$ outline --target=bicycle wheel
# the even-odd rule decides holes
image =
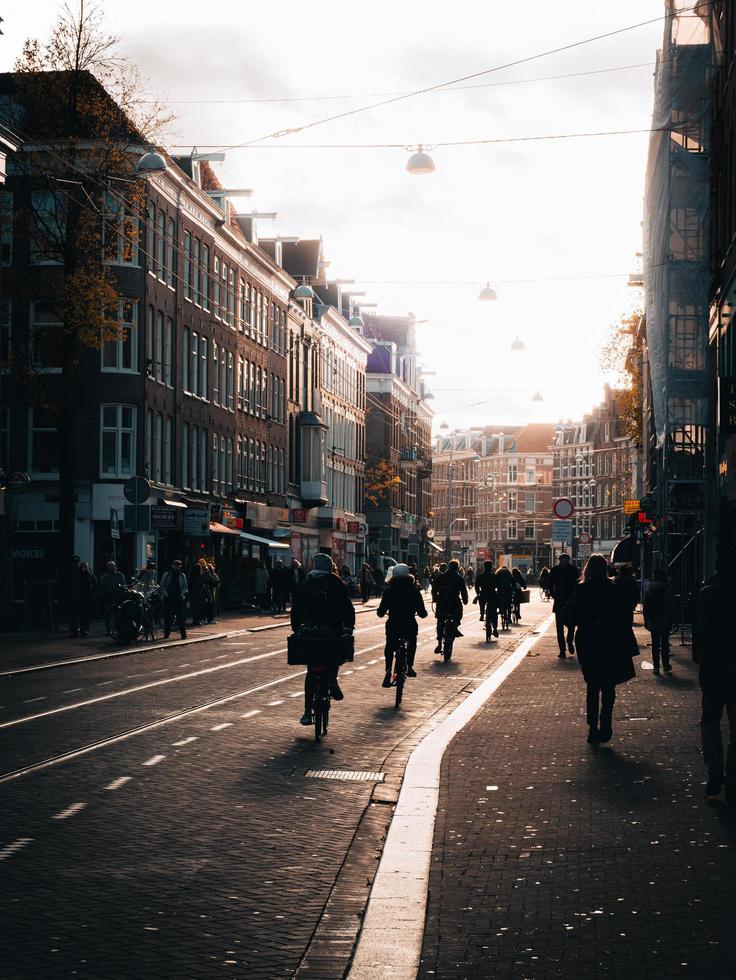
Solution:
[[[450,662],[455,636],[455,623],[451,621],[445,631],[443,647],[443,656],[444,662]]]
[[[406,674],[406,647],[402,644],[396,654],[396,677],[395,700],[395,707],[397,708],[401,705]]]
[[[485,630],[485,638],[487,643],[491,642],[492,633],[493,629],[490,614],[486,613]]]
[[[322,719],[323,701],[322,697],[318,695],[315,699],[313,713],[314,720],[315,742],[319,743],[322,735]]]

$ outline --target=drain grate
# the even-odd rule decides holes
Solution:
[[[342,770],[332,769],[310,769],[305,772],[305,776],[310,778],[340,780],[345,781],[362,781],[383,782],[385,778],[385,772],[376,771]]]

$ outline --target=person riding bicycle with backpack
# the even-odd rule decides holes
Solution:
[[[331,697],[338,702],[345,697],[337,682],[339,666],[338,660],[329,656],[330,638],[337,638],[353,630],[355,622],[355,611],[345,584],[335,572],[333,562],[329,555],[319,553],[314,556],[312,569],[304,582],[299,585],[294,595],[291,610],[291,625],[295,633],[306,628],[325,637],[327,676]],[[305,707],[300,723],[306,726],[312,724],[312,702],[314,691],[313,674],[308,670],[305,677]]]
[[[388,689],[391,685],[393,658],[400,640],[404,638],[407,642],[407,677],[417,677],[413,667],[416,652],[418,628],[415,617],[426,618],[428,614],[426,610],[420,589],[406,564],[397,564],[393,569],[393,574],[389,584],[384,592],[376,614],[382,618],[388,614],[388,620],[386,626],[386,643],[384,651],[386,670],[381,686]]]
[[[485,561],[483,571],[477,577],[475,582],[476,594],[474,601],[479,604],[480,620],[484,621],[484,616],[490,619],[494,635],[498,637],[498,600],[496,576],[493,569],[493,562]]]
[[[448,563],[447,570],[438,576],[432,588],[432,597],[435,604],[437,623],[437,645],[434,653],[442,653],[442,637],[445,624],[448,619],[455,620],[458,626],[463,617],[463,605],[468,604],[468,593],[464,578],[459,571],[459,563],[455,558]],[[456,630],[456,636],[462,636],[458,628]]]

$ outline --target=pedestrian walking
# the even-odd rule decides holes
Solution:
[[[660,657],[665,674],[673,670],[670,663],[670,635],[674,619],[674,598],[665,570],[656,567],[652,574],[652,580],[644,595],[643,604],[644,625],[651,635],[653,666],[655,675],[660,675]]]
[[[97,588],[97,580],[90,570],[87,562],[81,560],[72,575],[70,587],[70,635],[86,637],[88,636],[94,598]]]
[[[284,562],[277,558],[271,576],[274,611],[277,613],[284,613],[290,592],[291,578],[289,569],[285,567]]]
[[[365,561],[362,565],[359,577],[360,588],[362,603],[364,604],[368,602],[374,582],[370,567]]]
[[[102,602],[105,615],[115,603],[119,589],[124,588],[126,584],[125,575],[118,570],[115,562],[111,560],[106,563],[106,571],[100,576],[99,585],[99,592]]]
[[[606,558],[599,554],[594,554],[587,560],[581,581],[576,587],[563,612],[565,623],[575,629],[574,644],[586,684],[586,716],[589,729],[588,743],[608,742],[612,736],[612,715],[616,694],[616,686],[633,678],[635,674],[633,659],[638,650],[630,619],[630,604],[625,592],[608,578]]]
[[[423,571],[421,575],[421,586],[422,590],[425,594],[429,591],[430,587],[430,570],[428,566],[425,566]]]
[[[569,625],[565,636],[565,629],[564,610],[571,599],[580,576],[579,569],[571,563],[569,554],[563,552],[558,559],[558,564],[553,567],[549,574],[549,587],[553,600],[553,612],[555,616],[556,630],[560,658],[566,658],[566,647],[570,654],[574,654],[573,630]]]
[[[264,560],[260,559],[255,571],[254,582],[254,589],[256,597],[256,602],[261,611],[266,611],[269,604],[270,579],[269,572]]]
[[[470,565],[465,572],[465,578],[466,586],[469,592],[474,587],[475,581],[475,574],[473,569]]]
[[[216,623],[215,617],[217,609],[218,592],[220,584],[220,579],[215,570],[214,564],[206,562],[202,571],[202,575],[204,590],[204,606],[203,610],[207,624],[212,624]]]
[[[717,799],[725,784],[725,800],[732,806],[736,805],[736,655],[733,637],[733,598],[736,593],[736,553],[721,548],[717,554],[715,575],[708,579],[695,600],[693,620],[693,658],[699,666],[699,681],[702,693],[702,709],[700,725],[703,756],[707,771],[706,796],[711,801]],[[725,707],[727,715],[729,731],[728,749],[724,764],[724,749],[721,731],[721,720]]]
[[[160,587],[164,603],[165,618],[164,625],[164,637],[169,638],[174,618],[178,624],[181,638],[186,640],[185,612],[187,596],[189,592],[187,578],[182,569],[182,561],[176,558],[172,563],[171,569],[162,576],[160,583]]]
[[[294,596],[300,584],[304,582],[306,578],[306,575],[300,562],[294,557],[291,562],[290,573],[290,588],[289,592],[292,605],[294,600]]]
[[[373,577],[375,585],[375,590],[377,597],[382,596],[385,579],[385,572],[380,562],[376,564],[376,565],[373,571]]]
[[[190,569],[189,582],[189,600],[191,616],[191,623],[192,627],[197,627],[202,625],[202,621],[205,616],[205,600],[206,596],[205,589],[204,570],[207,561],[203,558],[195,562]]]

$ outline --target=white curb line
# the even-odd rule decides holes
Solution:
[[[441,762],[446,748],[454,737],[474,716],[520,663],[551,626],[555,616],[550,615],[537,628],[473,693],[415,748],[408,761],[398,800],[368,902],[358,943],[347,980],[414,980],[418,971],[423,941],[435,819],[439,800]]]

